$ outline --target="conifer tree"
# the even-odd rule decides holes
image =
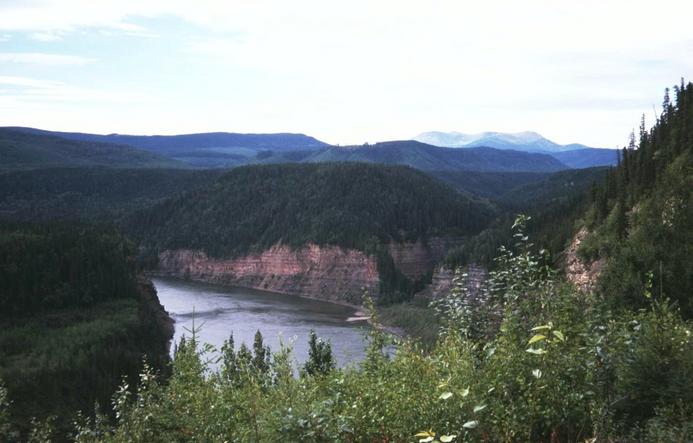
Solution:
[[[309,357],[303,368],[304,372],[308,375],[322,375],[326,374],[335,368],[335,363],[333,357],[330,343],[318,338],[314,330],[310,330],[309,347]]]

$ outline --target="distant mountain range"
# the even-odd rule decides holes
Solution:
[[[459,132],[444,132],[432,131],[430,132],[425,132],[415,137],[414,140],[440,147],[490,147],[498,149],[510,149],[528,152],[561,152],[578,149],[596,149],[585,145],[579,144],[560,145],[546,138],[535,132],[530,131],[515,133],[489,132],[485,132],[474,134],[466,134]]]
[[[409,166],[425,171],[543,172],[616,164],[617,151],[591,148],[576,144],[560,146],[532,132],[515,134],[487,133],[472,135],[457,133],[425,133],[418,137],[436,144],[410,140],[385,142],[368,145],[337,147],[303,134],[278,133],[273,134],[205,133],[166,136],[160,135],[145,136],[112,134],[105,135],[71,132],[60,132],[20,127],[0,128],[0,169],[9,170],[54,167],[94,166],[133,168],[228,168],[251,164],[341,162],[362,162]],[[465,149],[436,146],[446,143]]]
[[[317,162],[352,161],[386,164],[407,165],[425,171],[485,171],[508,172],[551,172],[568,169],[563,163],[546,154],[504,150],[489,148],[458,149],[442,148],[415,141],[392,141],[354,147],[334,147],[319,151],[306,158],[304,162]]]
[[[312,137],[301,134],[282,133],[272,134],[246,134],[221,132],[175,135],[170,136],[158,135],[147,136],[114,134],[104,135],[82,133],[49,131],[23,127],[10,127],[1,129],[18,131],[34,135],[53,136],[76,141],[125,145],[165,156],[197,167],[229,167],[252,163],[256,163],[263,158],[275,153],[285,153],[299,151],[311,151],[327,147],[329,145]]]
[[[459,148],[489,147],[499,149],[549,154],[571,168],[579,168],[614,165],[617,163],[617,150],[596,148],[576,143],[572,144],[561,145],[550,140],[535,132],[530,131],[515,133],[485,132],[474,134],[466,134],[459,132],[446,132],[432,131],[423,133],[413,138],[414,140],[440,147]]]
[[[101,142],[70,140],[64,138],[38,133],[34,134],[7,128],[0,128],[0,171],[33,169],[70,166],[75,167],[143,168],[189,168],[190,166],[168,157],[138,149],[134,147]]]

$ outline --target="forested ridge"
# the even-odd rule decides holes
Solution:
[[[602,167],[562,171],[548,175],[521,175],[517,178],[514,173],[507,177],[508,183],[519,182],[518,186],[508,186],[503,190],[499,190],[492,201],[500,210],[500,215],[495,219],[480,233],[470,238],[460,246],[450,250],[443,262],[449,267],[462,266],[474,263],[491,269],[495,266],[494,259],[500,246],[510,246],[514,242],[510,229],[518,212],[532,216],[532,222],[527,228],[528,234],[550,254],[555,265],[560,269],[563,253],[580,225],[583,216],[590,206],[589,191],[597,187],[604,181],[609,169]],[[445,180],[455,180],[455,177],[446,177]]]
[[[40,135],[22,132],[11,128],[0,128],[0,172],[14,170],[56,167],[98,166],[116,168],[186,168],[187,166],[173,159],[150,152],[139,150],[129,146],[107,143],[71,140],[48,135]]]
[[[224,171],[220,169],[203,171],[195,170],[157,168],[153,169],[98,168],[94,167],[72,167],[14,171],[0,174],[0,217],[10,220],[21,221],[45,221],[49,220],[102,222],[116,224],[134,211],[152,206],[175,194],[190,190],[210,182],[220,176]]]
[[[77,409],[92,414],[96,402],[101,403],[104,413],[111,410],[110,397],[125,375],[134,379],[141,369],[142,359],[145,355],[152,366],[163,370],[168,357],[166,342],[173,333],[158,302],[153,287],[138,279],[134,264],[135,246],[122,235],[111,229],[84,225],[38,224],[1,224],[0,230],[0,377],[12,400],[12,408],[7,418],[16,430],[30,429],[30,417],[56,416],[54,424],[57,429],[67,429]]]
[[[292,246],[302,246],[308,243],[336,245],[375,253],[379,243],[413,241],[437,235],[471,235],[482,229],[494,214],[491,206],[456,193],[451,189],[420,172],[406,167],[346,163],[301,165],[297,164],[250,166],[238,168],[224,175],[208,186],[180,195],[134,215],[126,226],[143,245],[157,249],[200,249],[215,257],[230,257],[250,251],[266,249],[280,242]]]
[[[592,206],[583,221],[591,232],[579,251],[585,260],[606,259],[606,266],[599,280],[599,290],[618,302],[642,306],[644,302],[638,295],[645,292],[662,297],[668,297],[677,302],[686,317],[693,317],[693,205],[693,83],[686,84],[682,83],[666,90],[661,112],[655,124],[647,131],[644,115],[637,134],[632,134],[628,146],[623,149],[619,166],[610,171],[603,186],[596,187],[591,191]]]

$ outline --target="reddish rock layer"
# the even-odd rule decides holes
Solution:
[[[306,296],[325,300],[360,304],[364,287],[373,295],[378,295],[379,276],[375,257],[353,250],[347,250],[334,246],[319,246],[310,244],[300,249],[292,249],[287,246],[277,245],[261,253],[225,260],[210,258],[204,252],[187,250],[164,251],[159,257],[159,271],[164,274],[208,282],[240,286],[265,290],[281,293]]]

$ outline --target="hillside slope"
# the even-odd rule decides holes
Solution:
[[[270,134],[247,134],[220,132],[174,135],[155,135],[147,136],[112,134],[106,135],[50,131],[31,128],[10,128],[27,134],[55,136],[70,140],[95,143],[105,143],[125,145],[169,157],[182,162],[201,167],[227,167],[259,162],[271,155],[284,156],[288,153],[296,151],[309,152],[329,145],[312,137],[301,134],[284,133]]]
[[[415,141],[391,141],[356,147],[338,147],[325,149],[309,157],[304,161],[313,162],[353,161],[394,165],[407,165],[425,171],[459,171],[463,170],[474,171],[529,172],[552,172],[568,168],[560,162],[545,154],[528,153],[516,151],[506,151],[488,148],[456,149],[436,147]]]
[[[607,166],[616,165],[618,161],[619,150],[613,149],[583,148],[559,152],[551,153],[552,156],[566,165],[576,169],[600,166]]]
[[[364,250],[374,241],[414,241],[421,238],[448,233],[461,235],[479,231],[488,221],[492,211],[488,206],[465,197],[418,171],[404,167],[345,163],[341,164],[299,164],[250,166],[234,169],[209,185],[176,197],[136,215],[129,224],[142,240],[158,248],[186,247],[202,249],[214,256],[225,257],[255,249],[267,248],[279,242],[296,246],[308,243],[329,244]]]
[[[298,164],[251,166],[234,169],[211,184],[173,198],[134,215],[128,222],[128,229],[158,261],[160,271],[178,276],[276,291],[359,303],[363,288],[390,300],[405,298],[413,293],[415,284],[429,273],[434,265],[459,238],[476,233],[488,224],[494,213],[490,206],[466,197],[421,172],[407,167],[344,163],[334,164]]]
[[[120,169],[87,167],[79,168],[74,167],[13,171],[0,174],[0,219],[29,221],[48,220],[79,220],[115,222],[132,211],[150,206],[180,192],[187,191],[212,181],[222,174],[222,170],[148,169]]]
[[[668,298],[678,303],[684,316],[693,317],[693,202],[693,83],[674,86],[675,100],[670,102],[668,88],[665,96],[662,113],[653,127],[648,132],[643,121],[641,125],[639,141],[623,151],[623,158],[619,167],[609,172],[605,185],[593,191],[591,208],[584,218],[584,225],[589,232],[577,252],[585,262],[601,259],[605,261],[605,268],[598,280],[598,291],[616,303],[635,307],[648,305],[650,298]]]
[[[54,167],[96,166],[118,168],[183,168],[188,167],[175,160],[149,152],[122,145],[89,141],[76,141],[48,135],[40,135],[27,133],[6,128],[0,128],[0,171]]]
[[[173,334],[172,322],[159,302],[154,288],[150,282],[137,277],[133,259],[136,251],[131,242],[114,230],[84,225],[40,224],[0,224],[0,377],[13,399],[9,417],[20,431],[29,427],[32,416],[41,420],[57,414],[56,427],[62,437],[71,426],[77,409],[88,415],[93,414],[96,401],[105,413],[111,410],[110,399],[125,377],[136,379],[142,368],[142,360],[145,354],[149,365],[165,374],[168,360],[168,342]],[[1,441],[30,441],[24,437]],[[67,441],[61,438],[53,441]]]

